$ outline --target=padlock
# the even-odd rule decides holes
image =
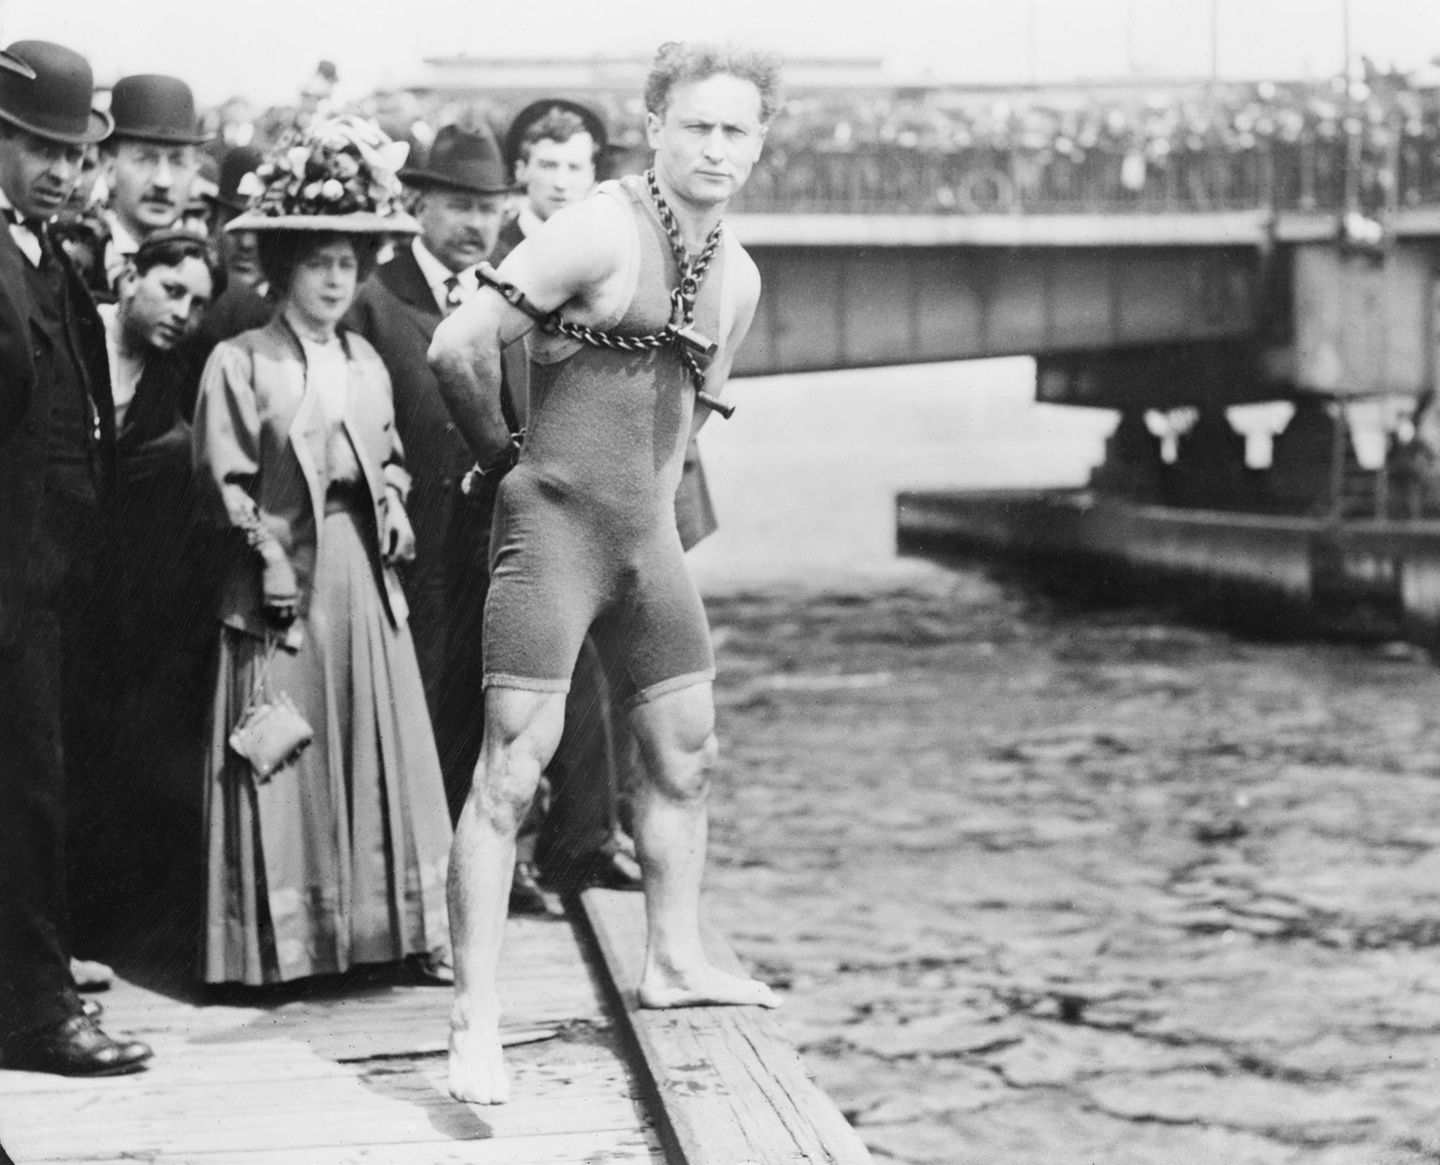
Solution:
[[[708,359],[713,357],[718,347],[717,343],[709,339],[695,329],[693,325],[686,325],[674,329],[674,333],[681,342],[694,355]]]

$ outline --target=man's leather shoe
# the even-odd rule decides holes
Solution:
[[[557,898],[540,886],[534,865],[524,862],[515,864],[509,899],[509,912],[515,914],[556,917],[563,916],[563,909]]]
[[[123,1074],[139,1070],[152,1055],[151,1047],[140,1041],[117,1041],[106,1035],[90,1017],[79,1014],[51,1028],[14,1039],[0,1058],[0,1068],[39,1072],[70,1076],[102,1076]]]
[[[92,998],[86,997],[81,999],[81,1006],[82,1014],[93,1020],[98,1020],[104,1011],[104,1007],[101,1002]]]

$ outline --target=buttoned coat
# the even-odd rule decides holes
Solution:
[[[26,258],[0,219],[0,643],[9,642],[23,613],[29,558],[35,543],[46,474],[48,428],[53,381],[47,372],[57,355],[42,325],[39,306],[32,301],[25,273]],[[77,353],[99,421],[99,487],[103,496],[112,488],[115,474],[115,425],[104,327],[87,290],[58,246],[54,257],[63,265],[73,314]]]
[[[308,382],[303,348],[289,324],[278,314],[269,324],[218,344],[203,371],[194,424],[194,451],[197,474],[231,526],[276,541],[295,572],[302,616],[309,608],[328,483],[324,474],[330,435],[317,389]],[[373,531],[384,530],[387,505],[402,503],[410,483],[395,422],[390,377],[373,347],[362,337],[342,329],[349,374],[348,398],[341,425],[355,451],[373,512]],[[221,580],[219,618],[228,626],[262,637],[268,628],[262,614],[261,557],[246,546],[227,563]],[[381,567],[386,612],[397,627],[407,619],[408,607],[393,567]],[[299,619],[291,628],[288,647],[299,647]]]
[[[406,571],[407,588],[413,598],[436,587],[445,568],[446,546],[455,509],[465,503],[457,484],[476,459],[453,424],[426,355],[434,334],[443,316],[411,247],[405,246],[388,262],[379,267],[360,289],[346,322],[372,343],[388,370],[393,384],[397,427],[410,459],[413,483],[406,507],[416,534],[417,559]],[[488,527],[488,515],[476,507],[474,519]]]

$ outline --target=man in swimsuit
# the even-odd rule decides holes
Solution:
[[[662,46],[646,84],[647,138],[655,153],[649,176],[604,186],[595,196],[558,212],[511,254],[498,273],[505,290],[485,289],[440,325],[429,353],[454,419],[484,467],[508,464],[511,446],[499,403],[500,349],[530,332],[531,404],[523,451],[499,489],[492,543],[492,586],[485,614],[485,744],[452,850],[449,898],[458,977],[451,1021],[449,1087],[455,1098],[476,1103],[503,1103],[510,1092],[500,1046],[496,979],[518,823],[562,734],[566,690],[587,629],[612,646],[635,692],[631,718],[647,771],[633,808],[650,931],[638,998],[643,1007],[779,1003],[767,986],[711,967],[701,946],[699,903],[707,830],[706,793],[715,755],[712,650],[703,607],[685,566],[673,509],[687,442],[720,391],[756,308],[761,283],[753,262],[721,225],[722,213],[757,161],[777,99],[777,67],[771,58],[744,51],[672,43]],[[531,331],[550,312],[564,318],[566,328]]]

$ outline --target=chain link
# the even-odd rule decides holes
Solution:
[[[666,231],[679,274],[677,286],[671,291],[671,319],[661,331],[636,336],[606,331],[564,320],[557,320],[555,331],[592,346],[618,351],[641,352],[670,347],[675,349],[697,392],[703,389],[706,372],[683,333],[690,329],[694,320],[695,305],[704,277],[720,243],[723,224],[717,223],[709,234],[699,255],[692,261],[675,217],[660,191],[654,170],[650,169],[644,176],[662,226]]]

